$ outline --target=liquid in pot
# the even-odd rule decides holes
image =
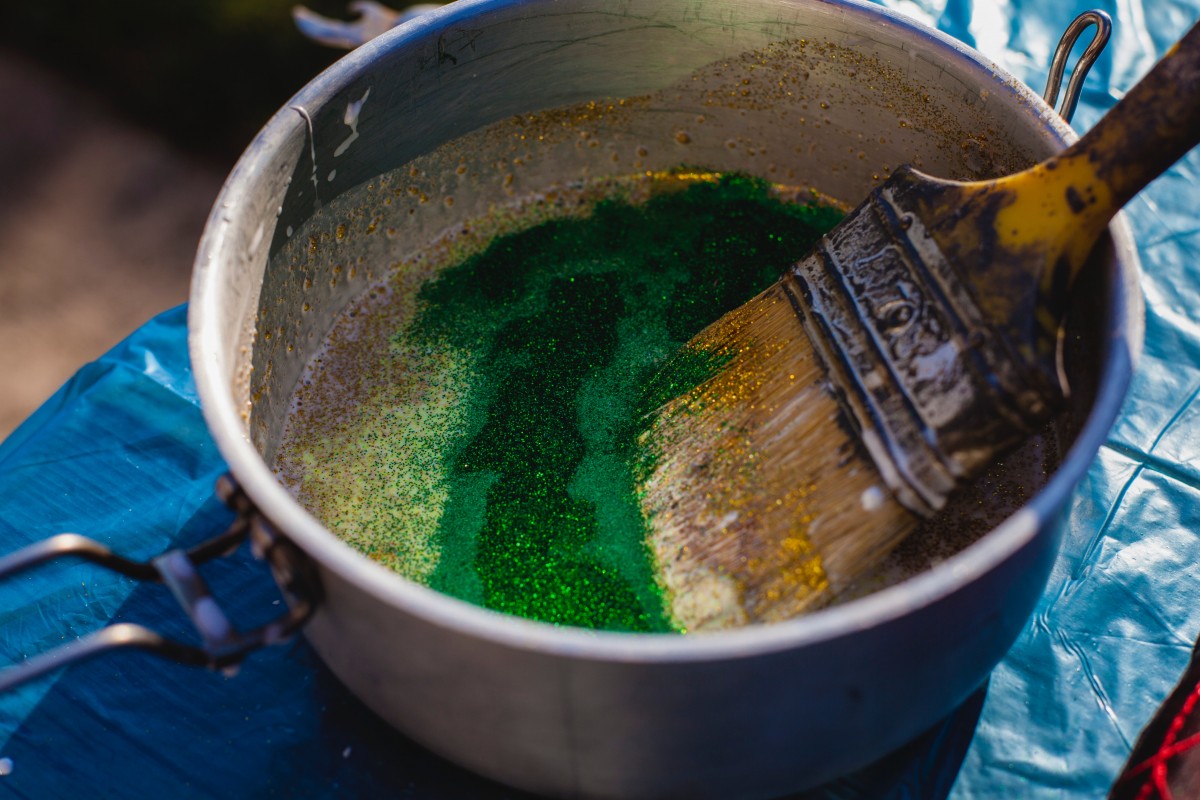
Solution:
[[[680,171],[612,180],[530,205],[480,251],[439,268],[410,297],[397,302],[394,293],[414,290],[404,282],[375,289],[341,317],[325,353],[313,361],[298,393],[278,461],[279,475],[329,528],[366,554],[413,580],[485,607],[555,624],[641,632],[680,630],[665,608],[638,501],[638,435],[644,415],[707,375],[677,375],[665,386],[654,380],[666,359],[708,323],[768,286],[842,216],[840,209],[809,196],[802,200],[750,177]]]

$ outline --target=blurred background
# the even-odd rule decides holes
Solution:
[[[81,366],[99,355],[156,313],[185,301],[195,247],[217,191],[238,156],[269,116],[306,82],[343,53],[301,37],[292,19],[293,0],[123,0],[119,3],[82,3],[75,0],[6,3],[0,34],[0,343],[0,441]],[[327,16],[351,19],[346,0],[313,0],[305,5]]]

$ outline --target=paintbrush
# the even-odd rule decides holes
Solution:
[[[1012,176],[978,182],[942,181],[906,167],[899,170],[770,288],[706,328],[675,357],[675,365],[709,363],[710,377],[651,412],[642,439],[641,502],[671,613],[684,629],[697,630],[784,619],[828,603],[884,558],[898,543],[1003,454],[1038,430],[1064,405],[1067,389],[1060,363],[1062,324],[1072,285],[1116,211],[1200,141],[1200,24],[1192,29],[1093,129],[1060,154]]]

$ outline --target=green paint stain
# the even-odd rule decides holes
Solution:
[[[749,177],[729,176],[652,197],[643,204],[602,201],[587,218],[550,221],[496,240],[482,253],[448,269],[421,291],[422,312],[395,341],[409,351],[449,347],[472,355],[462,429],[439,444],[448,495],[434,537],[441,554],[428,584],[448,594],[501,611],[556,624],[629,631],[672,631],[654,575],[635,489],[636,439],[645,413],[699,383],[721,365],[702,355],[668,358],[703,327],[769,285],[842,217],[831,206],[785,203],[771,197],[766,183]]]

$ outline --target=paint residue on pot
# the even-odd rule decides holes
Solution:
[[[300,392],[298,420],[280,453],[280,471],[327,526],[370,556],[421,583],[487,607],[551,623],[630,631],[666,631],[679,627],[667,617],[647,546],[635,488],[636,438],[641,418],[661,399],[653,379],[664,359],[716,316],[738,305],[769,283],[841,217],[841,211],[825,204],[784,202],[761,180],[697,172],[609,181],[608,196],[581,215],[571,193],[559,193],[562,208],[575,210],[501,237],[422,284],[407,322],[392,321],[391,331],[376,328],[395,292],[377,292],[365,306],[344,317],[340,338],[358,343],[386,335],[389,347],[366,349],[366,357],[318,359],[307,381],[313,386],[357,380],[356,374],[382,375],[364,402],[340,403],[338,393]]]

